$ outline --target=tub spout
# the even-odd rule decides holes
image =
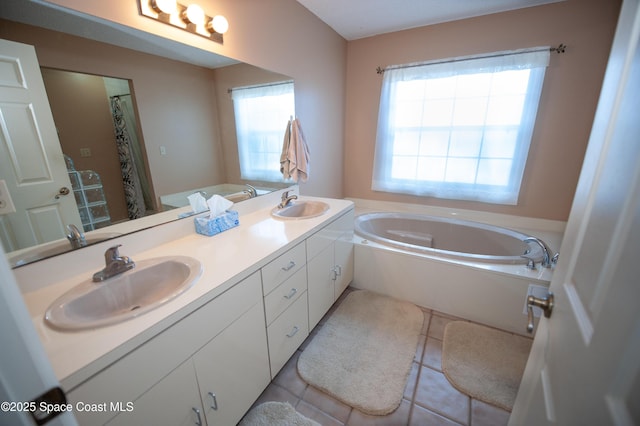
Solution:
[[[523,240],[526,244],[531,243],[535,243],[542,249],[543,253],[543,259],[540,265],[545,268],[550,268],[555,265],[558,259],[559,255],[558,253],[552,256],[550,248],[541,239],[534,237],[528,237]]]

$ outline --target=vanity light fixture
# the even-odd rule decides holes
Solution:
[[[176,0],[151,0],[151,6],[156,12],[160,13],[169,14],[175,13],[177,5]]]
[[[187,5],[180,4],[175,0],[138,0],[141,14],[152,19],[171,25],[223,44],[223,35],[228,29],[228,22],[225,17],[221,15],[217,15],[213,17],[207,16],[202,7],[194,3]]]

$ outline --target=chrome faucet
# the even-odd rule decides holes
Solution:
[[[540,265],[545,268],[549,268],[553,266],[557,263],[559,257],[559,253],[556,253],[552,258],[551,253],[551,249],[541,239],[534,237],[528,237],[523,240],[523,242],[528,243],[534,243],[538,244],[541,248],[543,252],[543,259]],[[535,265],[533,265],[533,268],[530,267],[531,263],[530,261],[527,266],[531,269],[535,269]],[[525,254],[528,254],[528,250]]]
[[[247,192],[250,196],[250,198],[254,198],[257,197],[257,192],[256,188],[251,185],[247,184],[244,185],[248,188],[243,192]]]
[[[66,226],[69,233],[65,236],[69,241],[71,245],[72,249],[77,249],[86,246],[87,242],[83,233],[73,224],[70,224]]]
[[[277,207],[281,209],[289,205],[289,204],[292,200],[296,200],[298,197],[295,195],[289,195],[289,191],[285,191],[282,195],[281,202]]]
[[[111,247],[105,251],[105,261],[106,265],[105,268],[93,275],[93,282],[102,282],[114,276],[122,273],[135,267],[135,262],[130,258],[126,256],[120,256],[118,249],[121,245],[117,245]]]

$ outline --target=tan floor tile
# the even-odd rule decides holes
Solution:
[[[510,416],[509,412],[478,400],[473,399],[471,406],[471,426],[498,426],[507,425]]]
[[[298,350],[289,360],[274,379],[272,382],[286,389],[293,394],[300,398],[301,398],[308,384],[299,376],[297,368],[297,363],[300,353]]]
[[[347,423],[348,426],[404,426],[408,424],[409,416],[411,405],[410,401],[403,399],[399,407],[393,412],[384,416],[373,416],[365,414],[355,409],[352,411]]]
[[[323,426],[342,426],[345,424],[328,415],[312,405],[302,400],[301,400],[295,408],[298,412],[304,416],[317,422]]]
[[[289,391],[275,384],[271,383],[262,393],[254,404],[256,406],[262,403],[270,401],[283,402],[288,402],[295,407],[299,399]]]
[[[456,318],[438,313],[432,313],[428,334],[429,337],[433,337],[442,340],[444,335],[444,329],[447,323],[451,322],[456,320]]]
[[[419,363],[422,362],[422,361],[424,350],[425,343],[427,339],[425,335],[420,335],[419,340],[414,358],[414,361]]]
[[[460,424],[418,405],[414,405],[413,410],[411,416],[410,426],[459,426]]]
[[[403,396],[405,399],[412,400],[415,392],[417,380],[419,375],[420,363],[414,362],[410,371],[405,388]]]
[[[346,422],[351,411],[351,407],[317,389],[312,386],[308,386],[305,391],[302,399],[320,410],[341,422]]]
[[[434,338],[428,338],[425,346],[424,355],[422,360],[422,364],[438,371],[442,371],[442,341]]]
[[[467,425],[469,421],[470,403],[470,398],[457,390],[449,383],[444,374],[426,367],[422,367],[420,373],[415,399],[416,403],[457,422]]]

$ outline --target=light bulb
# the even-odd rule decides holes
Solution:
[[[203,10],[199,5],[195,4],[189,5],[184,13],[188,21],[198,26],[204,25],[205,18],[205,14]]]
[[[176,0],[152,0],[151,5],[154,10],[159,13],[172,14],[176,9]]]
[[[225,17],[221,15],[216,15],[208,24],[207,29],[211,32],[215,32],[221,34],[227,33],[228,27],[228,22]]]

